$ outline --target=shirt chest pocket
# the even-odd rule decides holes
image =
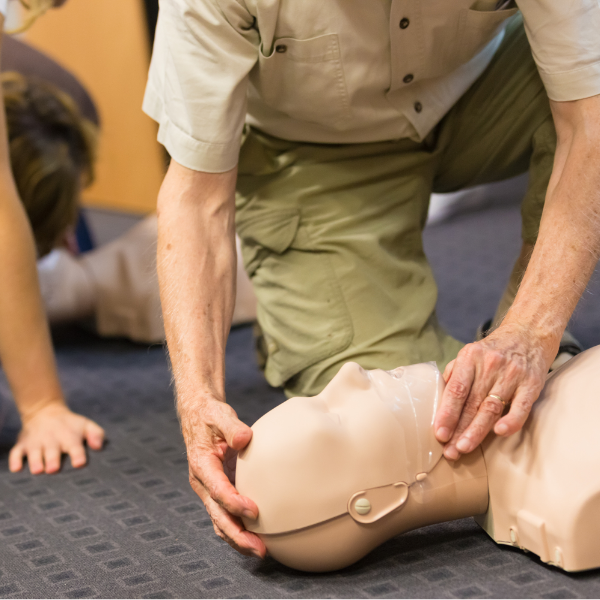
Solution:
[[[478,0],[470,8],[463,10],[461,14],[459,40],[460,40],[459,53],[460,63],[467,62],[484,48],[506,25],[506,21],[517,13],[518,9],[513,2],[508,3],[507,7],[499,10],[495,10],[496,0]]]
[[[497,0],[477,0],[468,8],[463,8],[454,18],[454,27],[439,27],[431,32],[431,42],[430,47],[434,55],[429,62],[430,68],[427,73],[426,77],[437,77],[446,75],[469,61],[485,48],[505,26],[508,20],[518,12],[518,8],[514,5],[514,1],[509,2],[506,8],[495,10]]]
[[[272,51],[268,56],[260,51],[258,64],[250,75],[251,82],[264,103],[296,120],[306,121],[341,130],[347,128],[351,115],[351,110],[341,58],[338,36],[333,33],[305,40],[299,40],[291,38],[280,38],[274,42]]]

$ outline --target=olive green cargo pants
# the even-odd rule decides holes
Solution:
[[[441,369],[455,357],[462,344],[448,335],[438,324],[435,314],[437,287],[422,247],[422,236],[431,192],[447,192],[511,177],[529,170],[531,182],[522,206],[524,242],[535,241],[553,161],[556,138],[547,95],[538,75],[520,19],[515,19],[490,66],[422,144],[408,140],[346,145],[307,144],[281,140],[252,129],[247,130],[240,154],[236,218],[246,268],[258,297],[258,318],[265,337],[268,356],[264,373],[272,385],[283,386],[288,395],[311,395],[319,392],[346,361],[356,361],[368,370],[436,360]]]

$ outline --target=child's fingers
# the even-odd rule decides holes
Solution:
[[[8,460],[9,466],[9,470],[14,473],[22,470],[23,466],[23,462],[24,450],[23,446],[18,442],[10,451]]]
[[[85,449],[82,442],[77,443],[79,444],[74,444],[67,449],[67,453],[69,454],[71,461],[72,467],[76,468],[84,467],[87,462],[87,458],[86,454]]]
[[[61,452],[59,447],[57,444],[44,447],[43,456],[45,467],[45,472],[48,474],[56,473],[60,469],[61,457]]]
[[[87,420],[84,433],[86,440],[89,447],[95,450],[101,450],[104,442],[105,437],[105,433],[103,429],[91,420]]]
[[[33,447],[28,447],[26,450],[28,463],[31,474],[39,474],[44,472],[44,465],[43,461],[42,450],[40,446],[35,446]]]

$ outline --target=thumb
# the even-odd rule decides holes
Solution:
[[[234,410],[228,405],[224,404],[217,414],[215,420],[215,424],[226,441],[228,446],[233,449],[239,451],[246,447],[252,437],[252,429],[238,419]]]

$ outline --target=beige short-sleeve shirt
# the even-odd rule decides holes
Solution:
[[[159,139],[177,162],[197,171],[224,172],[236,165],[244,122],[272,135],[290,140],[318,143],[360,143],[404,138],[423,139],[489,64],[502,40],[506,24],[519,10],[512,0],[325,0],[161,0],[155,44],[143,109],[159,123]],[[600,94],[600,5],[597,0],[519,0],[532,50],[550,98],[563,102]]]

